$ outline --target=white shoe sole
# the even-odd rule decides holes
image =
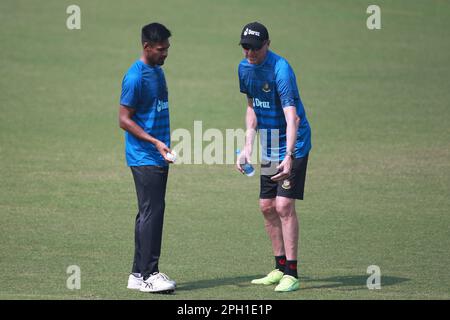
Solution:
[[[174,292],[175,290],[175,288],[171,287],[172,288],[156,289],[148,290],[140,288],[140,292],[152,293],[156,293],[169,294]]]

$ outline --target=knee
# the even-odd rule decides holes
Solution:
[[[276,211],[279,217],[280,216],[282,218],[292,216],[295,212],[295,211],[291,202],[281,202],[276,204]]]
[[[272,219],[277,216],[276,211],[276,209],[274,205],[270,203],[263,203],[265,204],[260,204],[260,209],[263,215],[268,219]]]

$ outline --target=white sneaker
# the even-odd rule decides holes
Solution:
[[[160,272],[159,275],[164,278],[167,282],[172,283],[175,288],[176,288],[176,282],[168,277],[166,274]]]
[[[136,276],[132,274],[130,274],[128,280],[127,289],[139,290],[141,286],[143,281],[143,277],[139,274],[138,275],[140,276]]]
[[[142,283],[139,289],[141,292],[166,293],[172,293],[175,289],[174,281],[170,280],[167,276],[167,275],[160,273],[155,273],[152,275],[144,281],[142,281]]]

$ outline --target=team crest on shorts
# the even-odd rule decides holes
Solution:
[[[262,90],[267,93],[271,91],[269,84],[267,82],[263,85]]]
[[[289,190],[291,188],[291,184],[289,180],[284,180],[282,186],[283,189]]]

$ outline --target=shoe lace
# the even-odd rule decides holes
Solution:
[[[159,276],[165,280],[170,280],[170,279],[166,274],[159,272],[161,273],[158,273]]]

